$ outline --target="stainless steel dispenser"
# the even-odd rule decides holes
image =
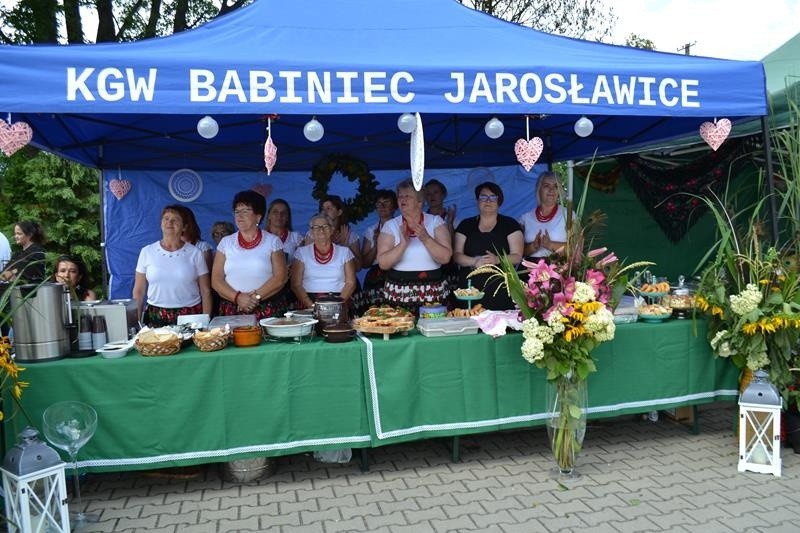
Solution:
[[[16,360],[24,362],[34,362],[58,359],[62,358],[70,353],[70,329],[74,318],[69,292],[64,290],[64,285],[53,283],[45,283],[40,285],[34,284],[18,285],[11,290],[11,303]]]

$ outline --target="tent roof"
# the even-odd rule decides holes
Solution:
[[[525,115],[534,115],[530,134],[545,137],[547,158],[557,160],[630,150],[634,146],[695,131],[700,122],[722,115],[734,119],[767,114],[762,64],[659,53],[550,35],[499,20],[450,0],[293,0],[261,0],[193,30],[167,37],[130,43],[77,46],[1,46],[0,56],[0,111],[33,125],[35,145],[93,166],[155,169],[185,166],[201,169],[261,169],[266,114],[278,114],[272,133],[279,150],[278,169],[308,169],[318,153],[349,152],[362,156],[375,168],[407,168],[409,137],[396,129],[396,117],[401,112],[421,112],[425,129],[428,168],[507,164],[513,162],[512,141],[525,135]],[[315,114],[327,129],[323,140],[312,145],[302,137],[302,125]],[[197,120],[208,113],[220,123],[220,134],[212,141],[203,140],[195,131]],[[491,141],[483,134],[483,124],[494,114],[505,122],[506,134]],[[595,134],[582,140],[573,133],[573,122],[583,114],[594,120]],[[463,95],[456,84],[460,75],[466,80]]]

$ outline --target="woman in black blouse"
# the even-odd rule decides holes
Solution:
[[[479,215],[462,221],[455,230],[454,247],[454,260],[459,267],[459,287],[467,287],[467,275],[474,269],[483,265],[499,263],[499,254],[504,251],[514,265],[521,261],[524,244],[523,234],[519,223],[512,218],[499,214],[498,210],[504,199],[502,190],[496,183],[485,182],[475,187],[475,195],[478,205]],[[514,304],[504,288],[497,291],[499,279],[488,281],[489,275],[483,274],[470,278],[473,286],[485,293],[481,302],[486,309],[497,310],[514,309]]]
[[[14,253],[5,268],[0,275],[0,280],[9,281],[18,278],[33,283],[41,282],[45,277],[45,253],[42,244],[44,236],[41,226],[35,221],[18,221],[14,227],[14,240],[21,249]]]

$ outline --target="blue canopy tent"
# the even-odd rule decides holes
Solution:
[[[546,140],[543,160],[555,161],[632,151],[637,146],[694,132],[703,121],[724,117],[735,120],[767,114],[763,64],[658,53],[549,35],[493,18],[449,0],[294,0],[261,0],[193,30],[163,38],[130,43],[83,46],[0,46],[0,113],[32,125],[35,146],[105,171],[107,180],[119,171],[172,171],[178,168],[233,173],[263,171],[266,115],[277,115],[271,131],[279,150],[277,172],[305,171],[322,155],[336,152],[361,154],[373,170],[409,168],[409,136],[397,130],[398,113],[420,112],[425,127],[426,169],[490,167],[514,165],[513,141],[526,135],[525,115],[531,116],[530,133]],[[325,137],[315,144],[305,140],[301,129],[313,115],[325,126]],[[213,115],[221,129],[213,140],[201,139],[195,127],[202,116]],[[497,140],[484,136],[483,125],[494,115],[505,123],[505,134]],[[584,139],[575,135],[572,125],[584,114],[594,122],[594,134]],[[107,236],[111,273],[114,232],[125,230],[109,223]],[[142,213],[116,212],[136,219]],[[136,248],[143,243],[126,241],[123,245]]]

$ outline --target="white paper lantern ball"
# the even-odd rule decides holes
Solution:
[[[593,130],[593,122],[585,116],[577,120],[574,126],[574,130],[577,136],[584,138],[592,134]]]
[[[210,116],[205,116],[199,120],[197,124],[197,131],[200,136],[206,139],[211,139],[216,137],[219,131],[219,126],[216,120]]]
[[[303,132],[305,137],[308,141],[312,142],[316,142],[320,140],[324,135],[324,128],[322,124],[317,120],[313,118],[304,125]]]
[[[504,132],[504,124],[500,120],[494,117],[487,122],[484,129],[487,136],[492,139],[496,139],[502,136]]]
[[[404,113],[398,118],[397,125],[401,132],[408,134],[412,133],[416,127],[416,120],[414,115],[410,113]]]

